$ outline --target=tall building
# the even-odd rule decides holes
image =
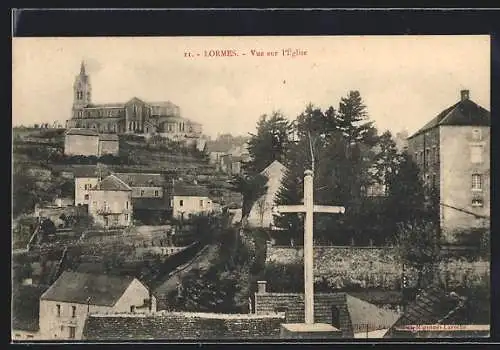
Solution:
[[[151,135],[158,134],[173,140],[197,139],[202,135],[202,125],[182,117],[178,106],[169,101],[155,102],[147,102],[135,97],[124,103],[116,103],[96,104],[92,102],[92,88],[89,75],[87,74],[85,65],[82,61],[79,74],[75,78],[73,89],[73,102],[71,119],[66,121],[66,128],[83,128],[92,129],[101,133],[127,133]]]
[[[459,234],[477,228],[489,226],[490,202],[490,112],[477,104],[470,99],[468,90],[462,90],[459,101],[439,114],[414,134],[408,138],[408,151],[418,165],[422,179],[426,185],[434,186],[438,194],[440,206],[440,220],[443,237],[448,243],[457,243],[460,238]]]

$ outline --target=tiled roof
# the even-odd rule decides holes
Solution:
[[[422,325],[435,324],[439,323],[444,324],[454,321],[454,314],[458,315],[463,308],[460,299],[456,298],[445,292],[442,288],[436,286],[432,286],[418,294],[414,302],[408,305],[403,315],[398,319],[387,333],[385,337],[390,337],[395,328],[410,325]]]
[[[340,328],[343,337],[354,337],[355,332],[371,331],[383,329],[387,329],[397,320],[399,315],[395,312],[383,309],[377,306],[344,293],[316,293],[314,297],[314,304],[315,322],[322,323],[332,324],[332,307],[337,307],[339,314]],[[255,293],[257,313],[275,312],[281,309],[286,310],[286,323],[299,323],[304,322],[304,298],[303,294],[291,293]]]
[[[115,175],[111,174],[99,182],[93,189],[93,190],[114,191],[130,191],[132,190],[128,185]]]
[[[114,134],[100,134],[99,137],[99,141],[119,141],[119,139],[118,135]]]
[[[79,128],[70,128],[66,133],[66,135],[74,135],[93,136],[99,136],[99,134],[95,131],[91,129]]]
[[[199,185],[189,184],[184,183],[179,181],[178,181],[174,183],[173,190],[173,195],[180,196],[206,197],[210,196],[209,195],[209,192],[207,188]]]
[[[44,293],[47,288],[33,285],[18,285],[13,287],[12,302],[12,329],[15,330],[34,331],[38,331],[39,327],[39,306],[40,296]]]
[[[170,208],[170,204],[167,200],[168,197],[164,196],[163,198],[133,198],[132,201],[133,206],[134,210],[166,210]]]
[[[105,340],[109,341],[118,340],[155,340],[222,339],[279,339],[281,323],[284,319],[283,315],[276,314],[270,315],[235,315],[213,314],[203,314],[172,312],[174,313],[160,313],[152,315],[127,314],[107,315],[92,315],[87,318],[83,332],[83,340]]]
[[[132,187],[136,186],[139,187],[150,187],[148,186],[157,187],[162,187],[165,182],[164,176],[161,174],[137,173],[114,173],[114,175],[121,179],[125,183]]]
[[[100,164],[99,167],[94,165],[72,165],[68,170],[74,173],[74,177],[98,177],[99,175],[104,176],[110,175],[109,174],[109,168],[105,165]],[[99,173],[99,168],[101,172],[101,174],[99,174]]]
[[[415,133],[408,138],[411,138],[435,127],[442,125],[476,126],[490,126],[491,122],[490,112],[469,99],[465,99],[444,110]]]
[[[124,293],[134,279],[133,277],[103,275],[65,271],[61,275],[47,291],[41,296],[41,300],[47,300],[74,303],[86,304],[90,301],[90,305],[109,306],[113,306]]]

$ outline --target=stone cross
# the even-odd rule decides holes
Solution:
[[[346,208],[339,206],[332,206],[314,205],[313,194],[313,170],[306,170],[304,176],[304,205],[280,205],[273,207],[273,214],[278,215],[285,213],[305,213],[304,232],[304,273],[305,295],[305,324],[314,324],[314,275],[313,268],[314,264],[313,257],[313,213],[338,213],[343,214]]]

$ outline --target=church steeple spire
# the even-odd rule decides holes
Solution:
[[[81,64],[80,75],[84,76],[85,74],[86,76],[85,64],[83,60],[82,59]]]

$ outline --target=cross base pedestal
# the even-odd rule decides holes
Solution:
[[[280,339],[304,339],[308,340],[319,339],[330,339],[341,338],[342,334],[340,330],[328,324],[322,323],[307,324],[305,323],[297,323],[293,324],[281,324]]]

